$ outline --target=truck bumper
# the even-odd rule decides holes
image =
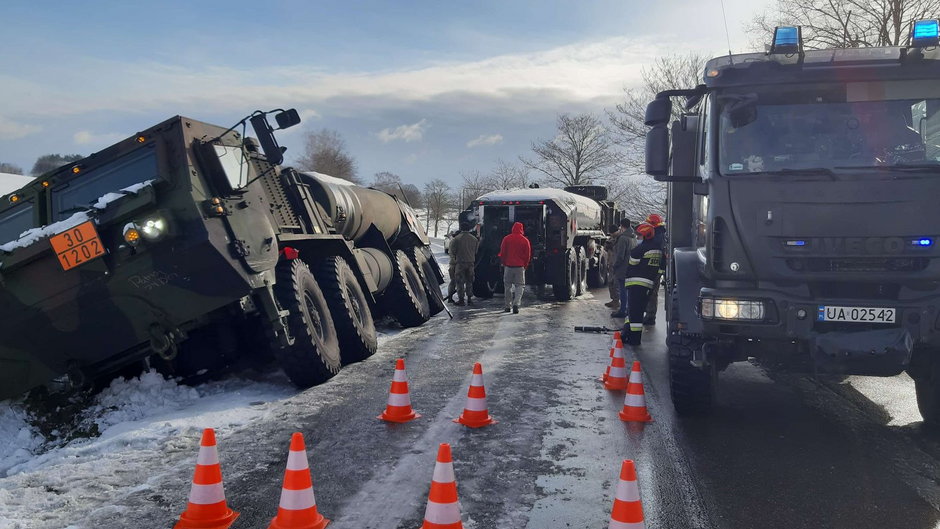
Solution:
[[[764,320],[757,322],[702,318],[704,334],[709,336],[762,342],[765,347],[796,345],[795,351],[808,352],[818,371],[849,374],[890,376],[901,372],[908,366],[914,345],[920,343],[940,347],[940,329],[938,320],[940,296],[921,297],[915,300],[807,299],[780,291],[702,288],[701,296],[720,299],[761,300],[764,306]],[[894,323],[820,321],[818,314],[820,306],[887,308],[895,309]]]

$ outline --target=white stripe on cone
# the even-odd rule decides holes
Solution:
[[[395,406],[399,407],[410,406],[411,404],[410,398],[409,394],[389,393],[388,401],[387,402],[389,406]]]
[[[481,374],[473,374],[471,379],[470,386],[475,386],[480,387],[484,386],[483,375]]]
[[[455,474],[452,464],[447,464],[437,463],[435,466],[432,478],[433,481],[444,484],[448,483],[455,482]]]
[[[309,467],[305,451],[289,451],[286,470],[308,470]]]
[[[461,521],[459,505],[457,502],[444,504],[429,501],[427,505],[425,516],[425,521],[438,524],[453,524]]]
[[[408,382],[407,378],[406,373],[404,370],[400,370],[396,369],[394,372],[393,377],[393,381],[396,382]]]
[[[482,398],[468,397],[465,409],[471,411],[483,411],[487,410],[487,402],[485,397]]]
[[[616,490],[616,499],[627,502],[633,502],[640,501],[640,497],[638,487],[636,481],[628,481],[620,480]]]
[[[638,384],[642,383],[642,375],[640,371],[631,371],[629,382]]]
[[[311,508],[316,506],[315,496],[312,488],[298,490],[282,489],[279,507],[288,510],[302,510]]]
[[[208,505],[218,503],[224,501],[225,499],[222,483],[205,485],[203,484],[192,484],[189,500],[190,503],[201,505]]]
[[[198,453],[197,460],[197,465],[203,465],[205,466],[219,464],[218,454],[215,445],[211,446],[201,446]]]
[[[627,393],[625,397],[624,404],[629,407],[645,407],[645,395],[638,395]]]
[[[618,378],[626,378],[626,367],[613,367],[613,365],[610,369],[609,377]]]

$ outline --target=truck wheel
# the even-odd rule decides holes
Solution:
[[[430,310],[428,301],[420,275],[405,252],[401,250],[396,250],[393,262],[395,269],[395,274],[388,288],[382,298],[387,313],[392,314],[403,327],[413,327],[420,326],[430,318]]]
[[[934,361],[927,372],[920,374],[920,376],[913,377],[915,384],[915,389],[918,407],[925,424],[932,427],[940,426],[940,362]]]
[[[488,299],[492,298],[496,290],[497,282],[495,281],[489,281],[478,276],[475,276],[472,287],[474,296],[483,299]]]
[[[289,311],[288,328],[294,343],[290,346],[275,350],[275,354],[285,373],[295,385],[304,388],[326,381],[339,371],[342,364],[337,334],[327,302],[312,273],[303,261],[296,259],[280,263],[276,270],[277,282],[274,287],[275,296],[282,309]]]
[[[585,253],[585,248],[578,246],[580,247],[576,247],[577,263],[577,280],[575,296],[580,296],[588,291],[587,280],[587,270],[588,262]]]
[[[429,305],[430,315],[433,316],[444,310],[444,301],[440,286],[437,282],[437,276],[434,271],[431,263],[419,247],[411,247],[409,251],[410,256],[420,275],[422,280]]]
[[[567,280],[563,283],[556,283],[552,285],[553,292],[557,300],[563,301],[567,301],[573,298],[576,294],[578,279],[578,263],[576,253],[571,249],[566,252],[567,259],[565,265],[564,278]]]
[[[670,333],[667,339],[669,362],[670,393],[677,415],[692,415],[710,412],[714,398],[713,392],[715,372],[714,367],[710,365],[704,368],[697,368],[690,363],[693,356],[693,352],[702,347],[704,342],[699,338],[687,336],[676,333]]]
[[[316,277],[322,286],[322,291],[328,303],[338,338],[341,358],[344,365],[360,361],[374,354],[377,348],[377,339],[373,316],[367,299],[355,275],[346,260],[337,255],[323,260],[318,264]]]
[[[587,275],[587,284],[589,288],[599,288],[607,285],[608,280],[607,273],[607,254],[601,248],[598,257],[598,263],[597,267],[588,270]]]

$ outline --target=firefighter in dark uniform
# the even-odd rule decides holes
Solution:
[[[655,325],[656,318],[658,307],[658,301],[661,279],[665,270],[665,253],[662,259],[658,277],[654,283],[653,287],[649,294],[649,300],[647,304],[645,317],[643,321],[643,325]],[[654,227],[654,237],[662,250],[665,248],[666,227],[662,216],[654,213],[647,217],[645,222]]]
[[[636,226],[636,233],[641,242],[630,251],[625,283],[628,293],[628,311],[621,334],[625,337],[624,342],[630,345],[640,345],[642,336],[644,315],[647,305],[650,292],[659,277],[659,272],[662,262],[663,251],[655,236],[655,228],[646,222]]]

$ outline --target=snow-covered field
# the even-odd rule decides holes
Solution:
[[[0,173],[0,195],[5,195],[14,191],[22,187],[31,181],[34,178],[27,176],[5,173]]]
[[[61,432],[52,431],[45,437],[31,422],[29,413],[20,400],[0,401],[0,529],[33,529],[46,520],[68,518],[62,514],[75,511],[92,512],[109,509],[110,500],[145,490],[162,477],[158,475],[140,476],[139,486],[128,488],[126,476],[137,468],[146,468],[148,463],[191,448],[180,440],[197,438],[203,428],[231,429],[247,425],[266,416],[271,406],[298,393],[283,374],[274,369],[263,373],[237,373],[225,379],[190,387],[152,371],[130,380],[116,379],[72,420],[87,428],[96,427],[99,436],[69,439]],[[405,339],[413,329],[404,330],[394,324],[383,324],[378,329],[380,345],[394,339]],[[449,259],[444,253],[442,239],[432,239],[432,249],[446,278]],[[80,520],[68,529],[81,529]],[[191,464],[190,458],[182,457],[183,464]],[[174,467],[165,469],[170,474],[179,470]]]

